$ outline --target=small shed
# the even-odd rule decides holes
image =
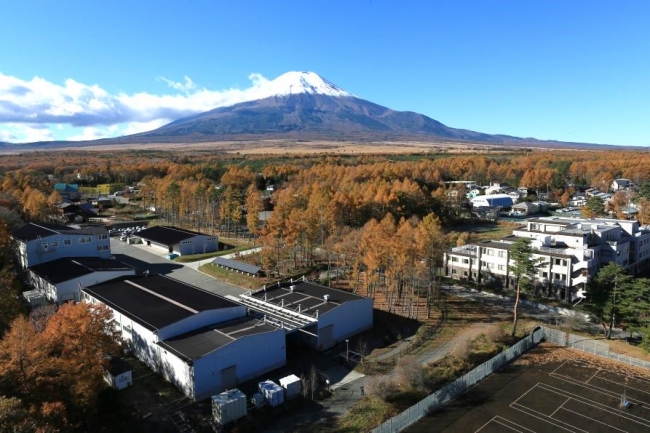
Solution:
[[[213,265],[228,269],[235,272],[240,273],[247,275],[256,277],[260,275],[261,268],[255,265],[235,260],[218,257],[213,260]]]
[[[114,358],[110,361],[108,369],[105,374],[105,379],[108,384],[115,389],[120,390],[132,385],[132,372],[131,367],[124,359],[118,358]]]

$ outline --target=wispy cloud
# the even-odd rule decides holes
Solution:
[[[62,139],[84,140],[114,136],[151,130],[177,119],[216,108],[266,97],[273,94],[272,82],[259,74],[249,74],[250,86],[243,89],[210,90],[199,86],[187,75],[180,83],[164,77],[157,77],[176,92],[158,95],[145,92],[112,94],[96,84],[85,84],[69,78],[62,84],[56,84],[38,76],[28,80],[0,73],[0,141],[21,142],[54,140],[57,125],[65,125],[67,130],[76,132]]]

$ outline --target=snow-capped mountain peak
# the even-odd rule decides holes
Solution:
[[[284,96],[303,93],[325,95],[339,97],[353,97],[351,93],[347,92],[313,72],[308,72],[290,71],[265,84],[265,91],[269,93],[269,96]]]

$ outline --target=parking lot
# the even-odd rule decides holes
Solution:
[[[132,266],[142,272],[148,271],[151,274],[163,274],[185,283],[190,284],[210,292],[218,294],[225,297],[232,296],[237,296],[248,291],[245,289],[221,282],[207,275],[196,270],[189,266],[169,260],[165,256],[165,252],[143,244],[129,244],[125,241],[121,241],[116,237],[111,237],[111,250],[116,259]]]

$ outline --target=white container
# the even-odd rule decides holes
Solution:
[[[266,380],[268,381],[260,382],[258,385],[259,392],[264,396],[267,402],[271,407],[275,407],[280,405],[284,403],[284,388],[283,388],[270,380]]]
[[[212,410],[214,419],[218,424],[225,425],[240,418],[245,417],[247,414],[246,395],[236,388],[214,396],[212,396]]]
[[[293,374],[279,379],[279,383],[285,391],[285,395],[286,399],[291,399],[301,394],[302,388],[302,384],[301,380],[297,376]]]

